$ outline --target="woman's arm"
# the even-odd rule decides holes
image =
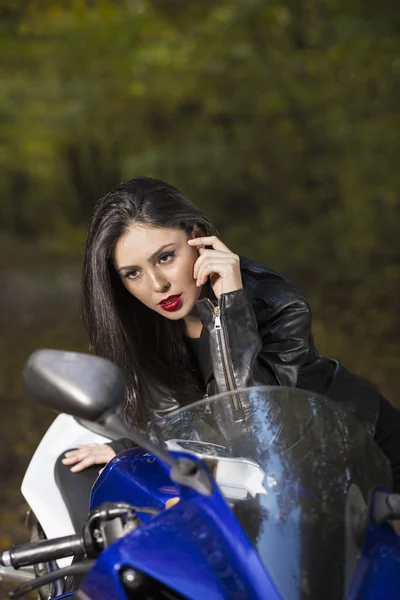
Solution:
[[[107,463],[115,456],[121,452],[136,447],[133,441],[128,438],[122,438],[103,444],[100,443],[80,445],[66,452],[62,462],[64,465],[70,467],[71,472],[79,472],[95,464],[103,465]]]
[[[256,313],[253,307],[251,293],[243,288],[226,294],[221,294],[219,301],[219,312],[207,298],[199,301],[197,305],[203,325],[208,329],[210,336],[210,348],[213,370],[219,392],[258,385],[296,386],[300,367],[303,365],[308,353],[311,330],[311,312],[308,304],[300,294],[290,291],[282,291],[268,296],[265,300],[261,298],[256,300]],[[226,377],[229,370],[231,377]]]
[[[379,414],[375,432],[374,439],[384,453],[390,461],[392,470],[394,484],[393,487],[395,493],[400,493],[400,410],[391,405],[383,396],[380,396],[380,401]]]
[[[128,450],[138,446],[130,439],[128,438],[121,438],[107,443],[106,445],[110,446],[115,453],[116,454],[118,454],[125,450]]]
[[[117,453],[111,448],[109,444],[104,444],[96,443],[94,444],[90,444],[78,445],[77,447],[66,452],[62,461],[63,465],[70,467],[71,472],[79,472],[93,465],[103,465],[108,463]]]
[[[261,283],[260,288],[255,296],[259,304],[256,317],[253,307],[251,294],[243,288],[239,257],[231,252],[227,246],[216,236],[188,239],[189,244],[198,248],[199,257],[194,266],[194,277],[199,285],[204,285],[209,277],[215,295],[218,300],[218,306],[214,306],[208,298],[198,301],[197,306],[202,323],[207,328],[210,335],[210,348],[213,371],[219,392],[251,386],[256,384],[290,386],[296,385],[300,368],[308,354],[311,335],[311,311],[305,299],[294,289],[288,289],[287,285]]]

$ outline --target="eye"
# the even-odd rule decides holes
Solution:
[[[161,255],[159,258],[159,262],[162,264],[167,264],[172,261],[175,256],[175,251],[173,251]]]
[[[130,271],[129,271],[124,274],[124,278],[131,280],[137,279],[139,276],[139,271],[135,269],[134,269]]]

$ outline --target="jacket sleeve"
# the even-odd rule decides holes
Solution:
[[[259,385],[296,386],[300,368],[308,355],[311,330],[311,311],[305,299],[298,293],[289,291],[270,297],[256,299],[253,309],[252,294],[247,290],[243,289],[221,295],[219,302],[221,329],[216,328],[216,312],[209,300],[201,300],[197,304],[201,320],[210,333],[210,351],[213,371],[219,393],[233,388],[237,389]]]
[[[128,438],[121,438],[107,443],[115,452],[117,455],[125,450],[131,449],[135,447],[137,447],[133,441]]]
[[[380,404],[378,420],[376,426],[374,439],[389,460],[391,464],[393,479],[393,491],[400,494],[400,410],[391,405],[389,401],[380,395]]]

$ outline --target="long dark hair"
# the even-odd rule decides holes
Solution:
[[[171,321],[148,308],[127,291],[120,280],[113,263],[113,253],[116,242],[134,222],[158,227],[179,228],[190,234],[196,225],[203,235],[217,235],[217,231],[207,217],[179,190],[166,182],[146,177],[135,177],[119,184],[97,202],[87,235],[83,273],[83,319],[95,353],[116,363],[124,373],[126,388],[125,404],[123,411],[125,419],[134,426],[143,429],[151,418],[153,406],[150,391],[151,387],[163,395],[175,397],[180,403],[190,402],[199,397],[200,385],[193,373],[193,365],[184,340],[184,324],[182,320]]]

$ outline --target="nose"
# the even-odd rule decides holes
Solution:
[[[151,280],[154,291],[158,293],[164,293],[170,288],[170,284],[166,278],[165,278],[161,272],[157,271],[154,271],[150,273],[150,280]]]

